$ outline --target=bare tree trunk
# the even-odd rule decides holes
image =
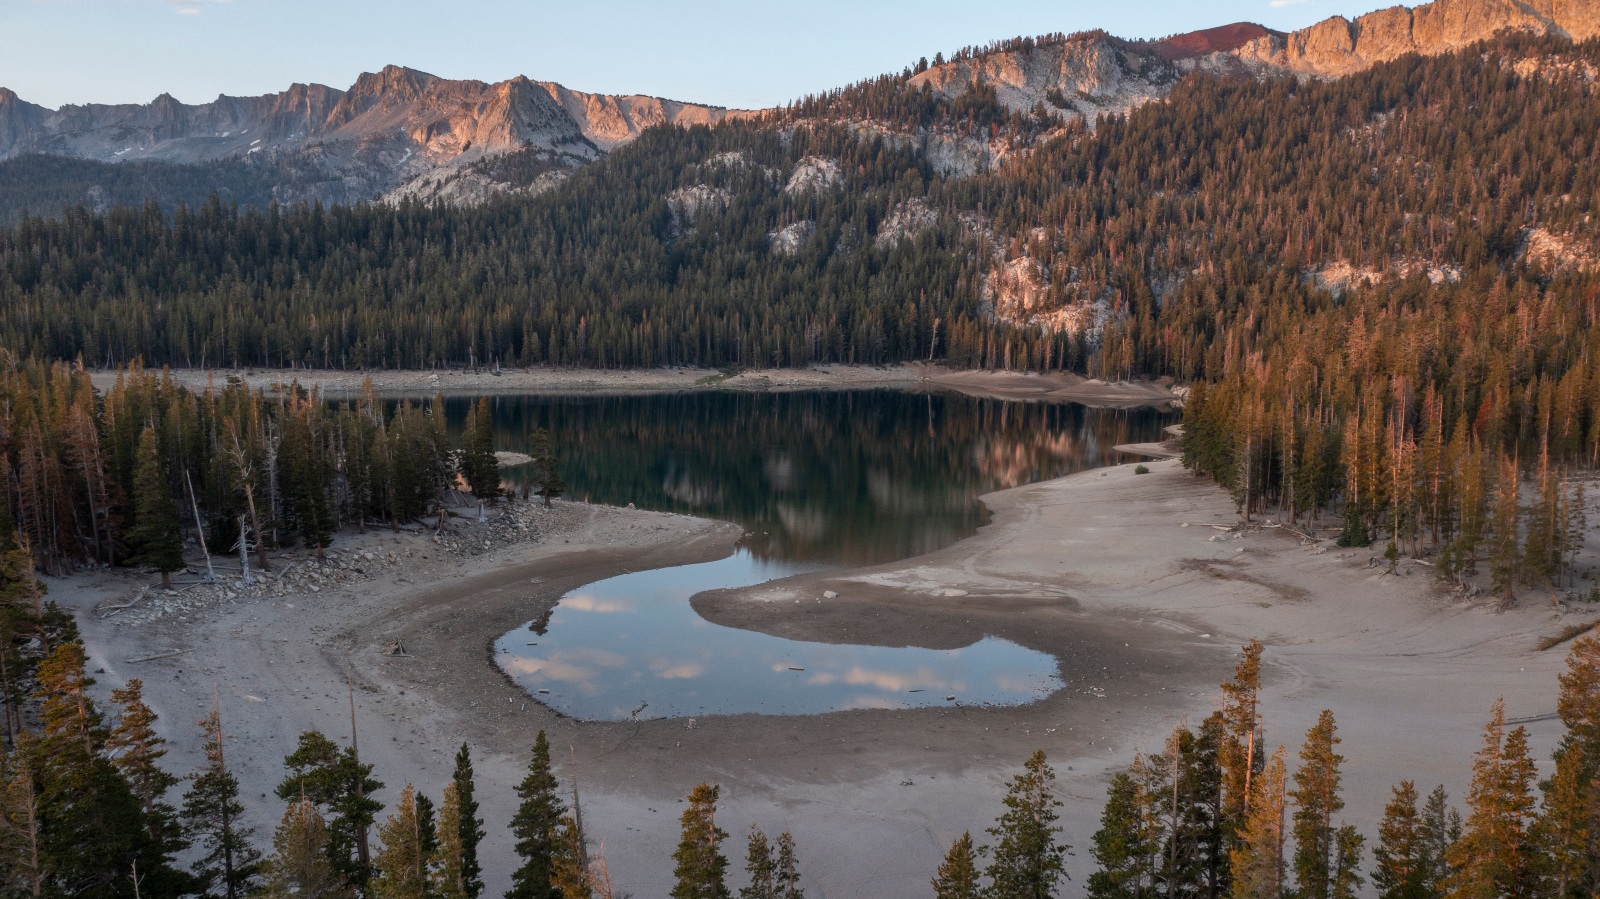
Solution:
[[[216,577],[208,547],[206,546],[205,533],[190,475],[186,468],[184,473],[196,527],[197,541],[202,551],[205,560],[207,573],[206,578],[207,582],[215,581]]]

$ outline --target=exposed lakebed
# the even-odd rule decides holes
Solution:
[[[960,703],[1023,704],[1063,687],[1053,656],[991,636],[955,650],[805,642],[709,623],[688,602],[701,591],[748,586],[806,571],[895,560],[946,546],[971,533],[986,519],[979,495],[1116,462],[1115,444],[1156,440],[1174,415],[1147,410],[1094,410],[1072,405],[1035,405],[954,395],[853,391],[761,394],[698,393],[632,396],[500,396],[492,398],[499,447],[519,450],[534,427],[548,427],[556,437],[571,498],[733,520],[746,528],[746,540],[734,556],[714,562],[620,575],[566,593],[549,617],[502,636],[494,653],[502,669],[539,701],[576,718],[606,720],[749,713],[810,714],[858,708],[907,708]],[[470,400],[446,400],[451,422],[460,424]],[[509,469],[513,484],[525,474]]]

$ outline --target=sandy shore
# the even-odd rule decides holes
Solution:
[[[628,369],[618,370],[545,368],[490,370],[386,371],[365,372],[305,369],[266,369],[224,370],[174,369],[171,373],[178,382],[197,389],[238,377],[258,389],[293,383],[320,386],[327,395],[353,394],[370,377],[376,390],[397,395],[528,393],[625,393],[702,390],[779,391],[849,389],[943,390],[990,398],[1038,402],[1073,402],[1096,407],[1131,408],[1166,405],[1182,398],[1167,382],[1105,382],[1066,373],[1041,374],[1017,372],[955,370],[932,364],[910,363],[887,366],[826,365],[800,369],[739,370],[735,372],[690,368]],[[115,382],[116,371],[98,371],[91,375],[97,387],[103,390]]]
[[[732,525],[664,514],[563,503],[532,515],[538,539],[477,549],[473,522],[458,524],[452,551],[419,534],[374,533],[339,543],[343,556],[376,551],[378,562],[351,584],[330,577],[321,591],[178,608],[147,620],[133,611],[102,620],[89,611],[125,598],[148,581],[127,572],[52,581],[51,596],[79,611],[102,691],[137,675],[177,745],[170,759],[184,771],[197,763],[193,726],[220,690],[252,819],[264,838],[282,810],[270,794],[298,732],[311,727],[348,739],[347,674],[352,676],[363,757],[376,763],[389,802],[408,781],[437,797],[463,739],[476,747],[480,796],[489,831],[484,857],[491,892],[505,889],[514,861],[506,825],[533,734],[548,729],[567,777],[581,777],[587,820],[603,843],[619,886],[639,897],[666,893],[680,797],[702,779],[723,785],[722,824],[738,836],[751,824],[796,835],[808,894],[819,899],[922,896],[937,860],[962,829],[979,834],[999,812],[1003,785],[1029,751],[1045,748],[1061,776],[1073,879],[1067,895],[1080,895],[1091,861],[1087,850],[1109,774],[1139,749],[1153,752],[1178,720],[1196,722],[1213,708],[1238,646],[1253,636],[1268,642],[1265,711],[1269,742],[1295,745],[1322,707],[1336,710],[1344,739],[1350,817],[1371,833],[1390,785],[1406,776],[1462,794],[1479,729],[1495,696],[1504,694],[1512,717],[1551,713],[1563,650],[1537,651],[1537,640],[1583,617],[1529,604],[1504,613],[1449,597],[1425,572],[1393,577],[1367,565],[1370,551],[1338,551],[1276,529],[1236,531],[1233,505],[1222,491],[1163,460],[1142,476],[1126,465],[989,495],[995,521],[970,539],[930,555],[870,569],[809,575],[694,600],[712,622],[806,640],[953,647],[992,633],[1058,655],[1067,689],[1028,707],[849,712],[809,717],[735,717],[587,724],[562,718],[514,691],[489,658],[492,639],[548,610],[569,588],[617,573],[716,558],[731,551],[741,533]],[[1557,725],[1543,720],[1530,725],[1540,754],[1547,753]],[[828,589],[840,596],[800,605],[770,600],[821,596]],[[410,654],[386,656],[382,648],[398,638]],[[147,662],[128,662],[174,649],[185,653]]]

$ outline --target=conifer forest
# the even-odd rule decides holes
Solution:
[[[492,397],[475,395],[464,422],[447,423],[445,395],[384,395],[386,373],[705,371],[704,391],[751,370],[921,366],[1014,384],[1159,385],[1178,488],[1228,495],[1220,524],[1172,499],[1168,523],[1221,542],[1263,533],[1365,563],[1360,575],[1482,613],[1566,626],[1538,651],[1566,652],[1549,711],[1473,696],[1484,723],[1461,790],[1410,777],[1395,783],[1380,817],[1350,815],[1337,704],[1300,734],[1263,711],[1275,656],[1300,639],[1264,616],[1225,683],[1188,694],[1211,706],[1093,782],[1099,819],[1070,814],[1060,755],[1019,752],[992,791],[993,826],[965,831],[916,876],[915,894],[957,899],[1600,899],[1600,573],[1594,558],[1600,400],[1600,41],[1512,33],[1439,55],[1408,54],[1335,79],[1194,67],[1157,100],[1085,120],[1066,94],[1021,110],[986,83],[954,96],[922,76],[1096,37],[1094,33],[1001,41],[717,124],[657,124],[569,172],[532,150],[477,162],[466,172],[510,187],[479,202],[276,203],[288,162],[105,163],[30,152],[0,161],[0,896],[42,899],[481,899],[621,899],[617,846],[576,772],[589,760],[536,727],[514,729],[520,782],[484,777],[483,758],[504,748],[451,739],[450,779],[428,793],[421,772],[384,769],[370,747],[399,736],[356,731],[356,676],[324,685],[350,731],[304,730],[265,794],[240,781],[236,754],[263,751],[229,732],[238,699],[211,685],[198,723],[156,709],[155,684],[95,658],[85,609],[66,594],[138,581],[137,597],[172,597],[192,581],[276,584],[371,536],[470,547],[450,577],[484,574],[488,522],[581,507],[586,525],[558,533],[623,575],[654,556],[614,535],[575,488],[610,476],[589,455],[611,432],[573,433],[602,416],[573,408],[505,445]],[[685,527],[672,512],[760,508],[778,535],[742,520],[722,554],[869,541],[868,526],[834,528],[794,489],[797,451],[754,458],[740,440],[799,444],[847,509],[892,508],[905,520],[943,515],[992,542],[1022,498],[980,513],[934,488],[907,500],[882,470],[921,456],[982,470],[989,488],[1031,488],[1050,453],[1102,453],[1126,427],[991,411],[951,426],[934,450],[935,404],[785,436],[684,403],[628,434],[694,459],[661,474],[634,448],[616,450],[652,529]],[[771,833],[728,812],[740,767],[700,760],[707,774],[671,811],[682,836],[656,876],[679,899],[819,899],[830,863],[794,829]],[[959,564],[911,577],[805,582],[803,614],[827,618],[840,591],[921,590],[887,616],[977,609],[950,638],[882,625],[884,647],[952,650],[1000,637],[978,618],[1060,598],[1076,615],[1095,578],[973,596],[937,580]],[[700,621],[813,643],[856,644],[878,618],[819,636],[777,619],[695,596]],[[733,457],[773,495],[719,494],[715,466]],[[642,730],[649,702],[616,718],[662,754],[684,734]],[[1179,561],[1220,581],[1249,564],[1247,553]],[[706,529],[658,539],[700,564]],[[934,146],[983,147],[982,163],[958,171]],[[383,652],[421,670],[436,661],[395,637]],[[473,658],[428,667],[497,665],[498,643],[479,639]],[[870,438],[879,456],[855,466],[828,458]],[[814,576],[824,562],[795,553],[782,578]],[[519,579],[549,589],[571,573],[554,565]],[[840,706],[832,721],[901,713],[863,705]],[[328,372],[362,382],[359,390],[323,391]],[[1239,594],[1278,582],[1239,574]],[[960,692],[892,682],[898,694]],[[1321,601],[1285,586],[1282,605]],[[781,659],[772,672],[823,676]]]

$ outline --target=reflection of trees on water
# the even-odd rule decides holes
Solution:
[[[1111,463],[1117,443],[1154,440],[1173,416],[1146,410],[1128,412],[888,391],[852,391],[762,394],[715,392],[641,396],[493,397],[498,447],[522,451],[533,428],[548,427],[557,440],[570,498],[717,517],[741,523],[752,535],[747,542],[757,557],[851,563],[887,561],[944,546],[972,532],[986,516],[977,495]],[[460,428],[472,399],[446,400],[452,428]],[[511,468],[507,479],[519,484],[530,475]]]

